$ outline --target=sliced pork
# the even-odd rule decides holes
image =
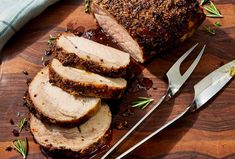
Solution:
[[[100,108],[100,98],[75,96],[71,95],[60,88],[49,83],[49,72],[47,67],[41,70],[33,79],[29,86],[28,93],[27,105],[31,112],[40,119],[44,121],[64,126],[76,125],[87,120],[92,116],[97,113]]]
[[[90,155],[98,150],[106,143],[110,133],[109,128],[110,130],[111,118],[111,113],[107,105],[102,105],[98,112],[91,118],[86,122],[76,127],[70,128],[64,128],[53,125],[49,125],[41,121],[31,114],[30,121],[30,129],[37,143],[38,143],[45,149],[51,152],[57,153],[61,154],[60,158],[64,158],[62,156],[76,157],[78,158],[83,157],[89,154]]]
[[[77,68],[82,67],[91,72],[97,73],[103,75],[111,77],[121,77],[125,76],[128,67],[130,62],[130,56],[129,54],[111,47],[103,45],[93,41],[87,39],[83,37],[76,36],[70,33],[64,33],[59,36],[56,42],[56,49],[53,51],[55,56],[63,65]]]
[[[120,98],[123,94],[127,85],[127,81],[125,79],[121,78],[111,78],[102,76],[94,73],[88,72],[82,69],[70,67],[63,66],[63,65],[59,60],[55,59],[53,59],[50,65],[50,81],[59,87],[72,94],[79,94],[87,96],[91,96],[109,99],[116,99]]]
[[[205,18],[205,16],[199,5],[197,0],[161,0],[163,1],[155,0],[117,0],[113,1],[107,0],[93,0],[92,10],[97,21],[104,31],[114,38],[122,48],[132,56],[137,61],[142,63],[147,59],[155,55],[163,52],[173,47],[192,36],[197,27],[202,23]]]

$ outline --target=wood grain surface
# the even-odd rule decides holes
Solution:
[[[203,44],[207,44],[206,50],[198,66],[187,83],[184,86],[180,94],[170,101],[164,104],[140,127],[113,153],[112,159],[125,150],[156,129],[182,111],[182,109],[190,103],[193,97],[193,85],[201,79],[224,63],[235,59],[235,0],[217,0],[215,3],[225,17],[220,19],[215,19],[207,18],[203,24],[197,31],[193,37],[164,55],[148,62],[143,66],[143,72],[139,74],[139,78],[145,77],[153,80],[153,86],[148,90],[144,90],[134,93],[126,93],[114,112],[113,125],[126,121],[127,125],[123,130],[119,130],[114,127],[111,145],[115,143],[133,125],[148,111],[153,104],[144,110],[135,109],[131,108],[130,103],[139,96],[150,96],[155,99],[154,104],[165,93],[167,85],[164,75],[174,62],[188,49],[198,41],[200,45],[191,57],[187,58],[185,62],[182,66],[182,71],[186,70],[187,66],[191,63],[200,48]],[[22,98],[27,88],[26,80],[33,77],[42,67],[41,59],[47,47],[47,40],[49,35],[64,31],[68,22],[75,21],[89,29],[95,26],[94,19],[90,16],[84,13],[84,8],[82,2],[78,0],[64,0],[50,7],[38,17],[31,21],[20,30],[8,43],[1,54],[0,111],[0,159],[13,158],[22,158],[15,150],[9,151],[4,150],[10,145],[14,139],[27,137],[29,141],[29,153],[28,158],[37,159],[45,158],[42,154],[38,145],[34,142],[30,132],[23,130],[19,137],[15,137],[12,132],[20,118],[16,116],[17,112],[26,117],[29,111],[24,107]],[[189,114],[163,132],[153,138],[134,151],[127,158],[142,159],[153,158],[176,159],[186,158],[213,159],[218,158],[231,159],[235,157],[235,81],[232,81],[214,98],[199,111],[193,114]],[[216,36],[211,36],[205,32],[203,26],[208,25],[214,28],[213,23],[220,20],[222,27],[215,27],[216,32]],[[129,109],[134,112],[128,117],[124,117],[122,113]],[[10,125],[10,119],[14,119],[15,125]],[[24,69],[30,74],[27,76],[22,73]],[[98,158],[103,154],[99,154],[93,158]]]

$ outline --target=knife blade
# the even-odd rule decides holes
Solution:
[[[194,94],[195,109],[199,109],[202,106],[216,94],[231,80],[233,76],[230,73],[233,67],[234,69],[235,65],[235,60],[232,61],[226,64],[214,71],[208,75],[203,79],[197,83],[194,87],[195,95]]]
[[[215,95],[232,79],[234,75],[231,75],[231,70],[235,68],[235,60],[234,60],[217,69],[208,75],[200,81],[194,86],[194,91],[195,93],[193,102],[188,106],[184,109],[184,111],[174,118],[152,133],[139,142],[123,153],[117,157],[116,158],[116,159],[120,159],[122,158],[134,150],[138,147],[157,134],[163,130],[189,112],[193,112],[197,110],[201,107]]]

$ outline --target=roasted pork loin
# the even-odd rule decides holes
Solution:
[[[63,64],[59,61],[57,59],[53,59],[51,63],[49,68],[50,72],[49,76],[50,78],[50,82],[63,89],[71,94],[75,94],[96,97],[104,98],[109,99],[117,99],[121,97],[124,92],[127,85],[127,81],[125,79],[121,78],[115,78],[105,77],[94,73],[88,72],[82,69],[70,67],[63,66]]]
[[[71,128],[64,128],[53,125],[49,125],[46,123],[44,123],[31,114],[30,119],[30,129],[37,143],[38,143],[45,149],[51,152],[58,153],[62,155],[60,157],[64,156],[80,158],[85,155],[94,153],[105,144],[109,138],[110,132],[111,117],[111,113],[107,105],[102,105],[98,112],[91,118],[86,122],[81,125]]]
[[[97,21],[104,31],[114,38],[125,51],[129,53],[136,60],[142,63],[147,59],[155,55],[163,52],[175,46],[189,37],[191,37],[197,27],[202,23],[205,18],[205,16],[197,1],[197,0],[144,0],[93,0],[92,10]]]
[[[67,66],[76,67],[74,68],[82,67],[88,71],[111,77],[121,77],[125,76],[128,67],[130,62],[130,55],[124,52],[105,45],[100,44],[96,42],[89,40],[83,37],[76,36],[71,33],[65,33],[60,35],[56,41],[56,48],[52,51],[55,56],[63,65]]]
[[[76,125],[87,120],[97,112],[100,108],[100,98],[84,97],[78,96],[76,97],[64,91],[60,88],[49,83],[49,72],[47,67],[41,70],[33,79],[29,86],[28,93],[27,104],[26,104],[29,109],[35,116],[44,121],[63,126],[69,126]]]

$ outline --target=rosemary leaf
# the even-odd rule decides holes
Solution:
[[[212,1],[210,1],[210,4],[213,9],[214,10],[219,13],[218,9],[216,7]]]
[[[208,17],[217,18],[222,18],[223,17],[220,13],[218,9],[216,7],[212,1],[211,0],[209,5],[207,5],[203,6],[204,9],[210,13],[210,14],[205,15]]]
[[[28,142],[27,138],[23,139],[20,139],[13,141],[12,146],[22,155],[23,159],[26,159],[28,151]]]
[[[213,18],[223,18],[222,14],[221,16],[220,16],[212,14],[208,14],[205,16]]]
[[[216,35],[215,30],[208,26],[203,27],[205,28],[205,31],[211,35],[215,35],[215,33]]]
[[[138,99],[145,100],[149,100],[149,98],[145,97],[138,97]]]
[[[132,107],[135,107],[143,109],[147,107],[154,99],[143,97],[138,97],[138,99],[137,100],[132,102]]]
[[[56,40],[56,37],[51,35],[50,36],[47,42],[49,44],[47,45],[52,45],[52,41]]]
[[[85,0],[85,11],[86,13],[90,13],[91,9],[90,4],[91,4],[91,0]]]
[[[215,11],[216,10],[212,10],[214,9],[209,6],[204,6],[204,9],[213,14],[214,15],[215,14],[216,15],[218,15],[214,13]]]
[[[27,121],[26,117],[25,119],[24,117],[23,120],[22,118],[18,124],[19,132],[21,132]]]
[[[201,0],[200,4],[201,6],[205,4],[208,0]]]
[[[17,112],[16,115],[18,118],[20,116],[20,112]]]
[[[142,109],[144,109],[152,102],[150,101],[149,101],[145,103],[146,104],[142,106]]]
[[[132,105],[132,107],[141,107],[146,104],[145,102],[142,102]]]
[[[217,21],[213,24],[218,27],[222,26],[220,22],[218,21]]]

